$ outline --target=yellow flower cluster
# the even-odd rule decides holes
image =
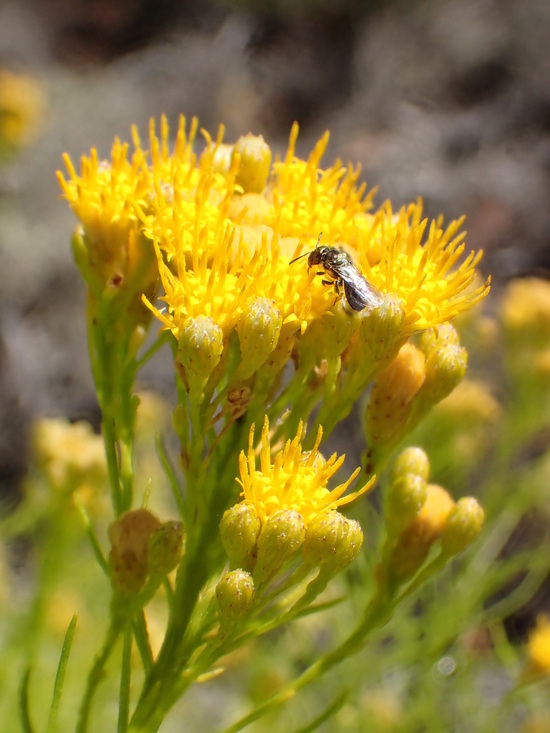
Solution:
[[[311,451],[303,452],[301,442],[305,434],[302,422],[295,437],[287,441],[283,449],[277,453],[273,464],[271,460],[271,450],[269,434],[269,424],[266,418],[262,431],[260,457],[260,470],[256,466],[256,457],[254,447],[254,425],[250,428],[248,453],[242,452],[239,457],[240,478],[244,499],[253,506],[262,524],[273,513],[281,509],[295,509],[300,513],[306,526],[321,512],[338,508],[353,501],[370,487],[370,483],[363,486],[361,490],[343,496],[350,484],[361,471],[358,467],[347,481],[330,491],[326,487],[329,480],[338,470],[344,462],[345,456],[338,458],[335,453],[326,461],[318,451],[322,436],[322,429],[318,430],[316,441]]]
[[[344,462],[345,456],[324,458],[319,450],[323,430],[318,431],[315,443],[311,451],[304,451],[301,442],[305,434],[303,423],[299,425],[296,436],[287,442],[272,460],[268,418],[263,425],[258,468],[255,448],[254,425],[250,428],[248,452],[242,451],[239,457],[240,477],[238,481],[242,488],[242,501],[225,512],[220,526],[223,543],[233,565],[253,572],[255,581],[261,583],[268,580],[301,549],[303,562],[307,568],[322,566],[324,576],[335,574],[353,560],[361,548],[363,537],[359,524],[342,516],[337,509],[354,501],[373,486],[374,477],[359,489],[344,495],[350,484],[360,472],[359,468],[343,483],[331,490],[327,488],[328,482]]]
[[[413,334],[438,326],[471,307],[488,293],[489,279],[482,286],[474,282],[481,252],[466,255],[461,219],[444,228],[440,219],[427,223],[419,201],[394,213],[388,203],[372,212],[372,198],[358,182],[360,171],[337,161],[327,168],[319,167],[329,139],[325,133],[305,161],[294,154],[299,126],[293,125],[287,155],[272,162],[271,150],[262,138],[246,134],[233,145],[224,144],[222,128],[214,141],[204,130],[205,145],[200,157],[194,152],[197,124],[194,119],[188,132],[182,116],[171,151],[167,120],[162,117],[159,134],[151,121],[149,152],[145,152],[136,129],[133,133],[134,154],[129,153],[128,145],[115,140],[110,161],[101,162],[95,150],[82,159],[80,175],[65,155],[69,179],[58,173],[61,188],[82,225],[74,240],[75,254],[88,283],[95,293],[121,293],[129,304],[136,294],[176,340],[176,367],[195,411],[194,425],[204,431],[223,418],[226,425],[250,409],[249,422],[261,420],[267,408],[271,418],[278,418],[289,403],[296,406],[296,414],[306,421],[319,401],[324,403],[319,417],[327,433],[343,418],[378,371],[388,364]],[[358,311],[350,308],[345,286],[368,287],[367,280],[377,297]],[[298,258],[315,250],[321,231],[324,250],[341,259]],[[284,369],[291,358],[295,374],[281,397],[280,386]],[[158,277],[162,285],[164,306],[155,305],[154,296]],[[144,313],[134,304],[134,323],[145,325]]]
[[[251,298],[270,298],[280,312],[284,324],[296,321],[301,331],[334,307],[334,293],[300,263],[289,267],[289,260],[306,246],[312,248],[321,230],[326,246],[343,246],[379,291],[391,293],[403,303],[407,333],[437,325],[469,307],[487,293],[488,283],[469,291],[481,253],[472,253],[454,270],[464,250],[460,219],[444,229],[438,220],[428,226],[418,202],[394,214],[388,204],[375,213],[369,213],[372,195],[365,196],[365,187],[356,184],[360,172],[337,162],[325,170],[319,166],[329,138],[324,135],[306,161],[294,156],[298,126],[292,128],[288,153],[270,167],[271,153],[265,143],[248,156],[247,149],[262,139],[246,136],[233,147],[222,144],[222,132],[214,142],[205,132],[207,145],[199,161],[192,150],[197,127],[195,120],[187,136],[183,117],[180,122],[172,155],[168,148],[169,128],[163,117],[159,138],[152,123],[150,129],[150,161],[134,129],[134,154],[129,158],[128,145],[115,141],[110,162],[99,162],[96,150],[83,159],[80,176],[65,155],[69,180],[58,174],[63,191],[86,231],[105,246],[139,218],[141,230],[154,241],[168,309],[154,311],[176,338],[186,319],[200,314],[212,317],[228,336]],[[108,257],[100,250],[97,257]]]

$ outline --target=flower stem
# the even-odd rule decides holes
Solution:
[[[94,696],[103,677],[104,668],[114,648],[115,643],[120,633],[121,629],[117,624],[111,623],[109,628],[102,648],[96,657],[92,667],[88,676],[85,692],[81,704],[75,733],[86,733],[88,726],[91,707]]]

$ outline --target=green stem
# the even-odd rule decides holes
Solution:
[[[87,679],[86,688],[81,704],[75,733],[86,733],[88,726],[92,702],[100,682],[103,678],[104,668],[114,648],[115,643],[122,629],[117,625],[112,622],[109,628],[102,648],[96,657]]]
[[[133,638],[132,627],[129,623],[124,630],[124,638],[122,659],[119,706],[119,712],[117,733],[124,733],[128,730],[130,695],[131,669],[131,655]]]
[[[392,599],[387,599],[384,594],[379,593],[371,601],[361,622],[345,641],[337,648],[321,657],[304,671],[300,676],[247,715],[225,730],[224,733],[236,733],[290,699],[295,696],[297,692],[321,676],[347,658],[357,653],[363,648],[366,637],[371,630],[385,624],[391,616],[395,604]]]

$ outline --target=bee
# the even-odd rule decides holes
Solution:
[[[383,297],[380,291],[366,280],[356,267],[351,257],[344,251],[337,247],[320,245],[321,231],[315,249],[293,259],[289,264],[307,256],[308,269],[320,265],[323,269],[316,274],[326,277],[321,281],[325,285],[334,285],[336,291],[339,295],[343,287],[345,298],[351,309],[358,312],[367,307],[374,308],[381,304]]]

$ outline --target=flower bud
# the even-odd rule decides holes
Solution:
[[[250,133],[239,138],[233,148],[232,159],[237,153],[240,157],[240,164],[236,179],[237,184],[241,186],[245,192],[251,192],[260,193],[264,190],[270,170],[271,162],[271,150],[261,135],[256,137]]]
[[[347,391],[358,396],[372,380],[374,374],[383,366],[391,361],[404,343],[402,335],[404,320],[404,308],[400,301],[391,295],[385,295],[382,302],[378,307],[365,310],[358,314],[359,326],[350,341],[350,345],[342,355],[342,365],[346,367],[349,375]]]
[[[358,554],[363,544],[363,532],[358,522],[346,518],[340,513],[336,511],[329,511],[318,515],[308,526],[306,535],[302,549],[302,560],[306,565],[315,566],[322,566],[332,574],[335,574],[347,566]]]
[[[220,623],[223,629],[231,628],[237,620],[247,615],[251,608],[254,601],[255,591],[254,582],[252,577],[248,572],[239,569],[228,572],[223,577],[216,586],[216,594],[219,610]]]
[[[484,522],[484,510],[476,499],[472,497],[462,497],[451,510],[446,520],[441,537],[441,543],[443,552],[449,556],[458,554],[468,547],[476,538],[482,529]]]
[[[429,477],[430,469],[429,459],[426,453],[422,448],[410,446],[401,452],[394,461],[391,474],[392,480],[396,479],[407,474],[412,474],[421,478],[427,481]]]
[[[257,583],[262,583],[270,580],[297,551],[301,546],[305,538],[306,532],[304,520],[300,514],[294,510],[281,509],[271,514],[263,525],[258,540],[258,553],[256,567],[254,571],[254,576]]]
[[[466,349],[457,344],[449,344],[433,349],[428,355],[426,361],[426,377],[419,394],[419,401],[432,405],[438,403],[455,389],[465,376],[467,361],[467,353]]]
[[[366,309],[360,313],[361,321],[359,337],[362,344],[363,355],[370,363],[377,364],[386,359],[397,351],[405,316],[404,307],[398,299],[390,295],[385,295],[382,302],[377,308]]]
[[[422,333],[420,344],[421,349],[428,358],[431,352],[445,346],[455,345],[460,347],[460,338],[458,333],[451,323],[445,322],[434,328],[428,329]]]
[[[386,507],[385,511],[388,533],[394,534],[400,531],[412,520],[418,516],[428,497],[427,482],[423,477],[410,473],[398,476],[390,484],[386,497]]]
[[[252,504],[244,501],[226,510],[220,523],[220,532],[221,540],[232,566],[242,567],[248,570],[252,570],[255,562],[257,540],[261,527],[261,522]]]
[[[236,328],[238,334],[241,352],[241,363],[239,367],[239,376],[244,379],[249,378],[264,362],[267,357],[277,345],[282,323],[282,318],[278,309],[274,307],[274,302],[267,298],[259,298],[247,305],[238,321]]]
[[[113,586],[120,592],[130,594],[138,592],[145,583],[148,575],[148,549],[151,536],[161,525],[160,521],[146,509],[137,509],[126,512],[110,525],[108,532],[111,545],[109,561]]]
[[[367,439],[369,444],[390,442],[395,445],[402,437],[406,431],[407,419],[409,415],[411,402],[421,388],[425,378],[425,358],[421,351],[411,344],[405,344],[394,359],[378,373],[372,388],[369,403],[367,408],[365,425]]]
[[[190,389],[203,388],[212,373],[220,361],[223,349],[223,330],[209,316],[200,315],[196,317],[187,319],[179,335],[177,357],[177,365],[183,372],[181,376]]]
[[[400,534],[391,558],[391,569],[394,575],[401,580],[411,577],[420,567],[426,558],[431,546],[441,535],[448,517],[454,505],[453,499],[443,488],[433,484],[427,484],[427,497],[420,511],[405,528]]]
[[[149,539],[147,556],[148,560],[148,567],[150,576],[164,577],[176,567],[181,557],[183,545],[183,524],[178,521],[168,521],[153,531]]]

